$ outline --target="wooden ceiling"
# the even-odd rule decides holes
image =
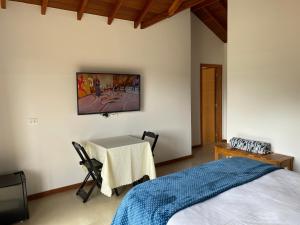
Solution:
[[[79,20],[83,19],[85,13],[107,17],[107,23],[112,25],[114,18],[132,21],[134,22],[134,27],[144,29],[172,16],[186,9],[192,8],[192,10],[219,38],[225,42],[227,41],[227,0],[10,0],[13,1],[22,2],[41,6],[41,14],[45,15],[48,7],[72,11],[77,12],[77,19]],[[1,8],[5,9],[7,6],[6,0],[0,0],[1,4]]]
[[[193,7],[192,8],[192,12],[197,15],[198,18],[217,35],[222,41],[226,43],[227,41],[227,0],[213,0],[209,1],[205,1]]]

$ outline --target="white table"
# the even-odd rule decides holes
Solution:
[[[86,150],[90,157],[94,158],[103,163],[103,166],[101,174],[102,178],[102,183],[101,192],[110,198],[112,194],[112,189],[125,185],[131,184],[146,175],[148,175],[150,179],[156,178],[156,174],[153,156],[149,142],[137,138],[132,136],[119,136],[119,137],[91,140],[86,143]]]

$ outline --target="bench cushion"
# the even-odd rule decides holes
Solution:
[[[234,137],[230,139],[230,143],[231,147],[253,153],[260,154],[267,154],[271,153],[271,144],[269,143],[259,141],[251,140],[235,137]]]

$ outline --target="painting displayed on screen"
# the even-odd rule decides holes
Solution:
[[[140,75],[115,74],[93,73],[77,73],[76,77],[77,81],[77,100],[78,114],[81,115],[87,114],[108,113],[114,112],[135,111],[140,111]]]

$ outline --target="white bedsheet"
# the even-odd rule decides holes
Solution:
[[[180,211],[173,215],[166,225],[300,225],[300,174],[282,169],[270,173],[258,179],[227,191],[213,198]]]

